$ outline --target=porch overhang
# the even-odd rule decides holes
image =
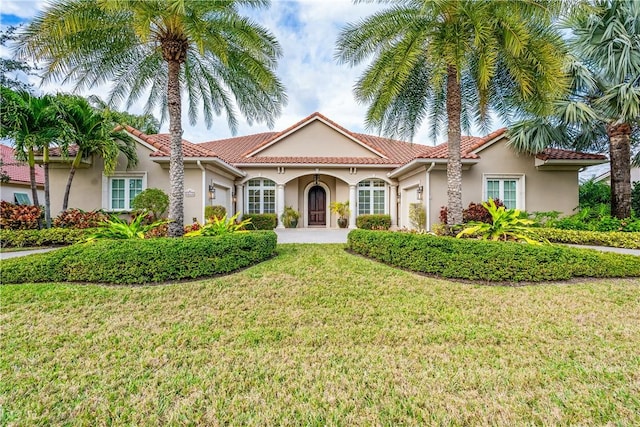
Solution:
[[[562,159],[550,159],[544,160],[539,158],[535,158],[535,166],[537,170],[544,171],[577,171],[585,167],[607,163],[610,161],[606,159],[595,159],[591,160],[583,159],[578,160]]]
[[[208,164],[216,166],[225,171],[231,174],[236,177],[240,178],[245,177],[247,173],[229,164],[218,158],[204,157],[188,157],[184,159],[184,163],[192,163],[196,164],[198,161],[202,164]],[[170,157],[152,157],[153,161],[159,164],[164,165],[168,165],[170,162]]]
[[[388,174],[388,177],[393,178],[398,178],[405,175],[415,169],[422,167],[429,167],[433,164],[435,170],[446,170],[448,159],[441,159],[417,158],[395,169]],[[468,170],[480,160],[478,159],[461,159],[463,170]]]

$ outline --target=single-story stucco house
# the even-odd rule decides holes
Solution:
[[[0,146],[0,159],[2,164],[1,173],[7,176],[8,181],[0,183],[0,200],[6,201],[12,203],[27,205],[33,204],[31,187],[30,182],[30,170],[28,165],[16,159],[14,149],[1,143]],[[39,203],[44,203],[44,174],[41,166],[36,165],[35,171],[37,192]]]
[[[427,146],[352,132],[319,113],[314,113],[283,131],[262,133],[196,144],[183,140],[185,171],[185,222],[204,220],[205,205],[222,205],[231,213],[282,213],[285,206],[291,206],[302,214],[298,227],[337,227],[337,217],[329,210],[330,202],[349,202],[351,209],[349,227],[354,228],[357,216],[363,214],[390,214],[393,227],[410,228],[409,205],[419,202],[426,211],[428,229],[439,221],[439,211],[447,202],[446,170],[447,145]],[[490,198],[500,198],[509,207],[532,211],[558,210],[569,214],[578,204],[578,171],[586,166],[608,162],[605,156],[550,148],[535,156],[516,153],[508,147],[504,128],[484,137],[462,137],[463,203],[479,202]],[[126,170],[123,158],[114,175],[104,175],[101,158],[85,159],[74,180],[69,205],[86,210],[101,209],[117,212],[128,212],[132,198],[146,188],[159,188],[169,193],[169,134],[147,135],[127,126],[128,131],[138,144],[139,164],[132,170]],[[60,158],[50,169],[53,215],[61,209],[64,186],[68,172],[68,162]]]

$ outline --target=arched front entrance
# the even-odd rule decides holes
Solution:
[[[326,191],[320,185],[315,185],[308,190],[308,226],[327,226],[326,197]]]

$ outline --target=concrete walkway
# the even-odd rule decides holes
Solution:
[[[41,249],[35,249],[19,251],[5,252],[0,252],[0,260],[24,256],[38,253],[42,253],[52,251],[60,248],[43,248]]]
[[[275,230],[278,236],[278,243],[346,243],[348,234],[351,229],[336,229],[318,228],[296,229],[288,229],[277,229]]]

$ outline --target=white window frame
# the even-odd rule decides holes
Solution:
[[[526,210],[525,185],[525,174],[491,174],[487,173],[483,174],[482,191],[482,201],[488,201],[488,180],[497,180],[501,181],[508,180],[516,180],[516,206],[515,208],[523,211]],[[500,199],[502,200],[503,192],[503,185],[501,185],[501,195]]]
[[[268,178],[252,178],[245,183],[245,203],[244,211],[248,214],[265,214],[276,213],[277,207],[277,187],[276,182]],[[249,207],[250,200],[249,195],[250,190],[259,190],[260,194],[259,199],[259,212],[250,212]],[[265,190],[273,191],[274,197],[273,208],[273,212],[265,212],[265,204],[264,195]],[[258,185],[251,185],[250,182],[252,181],[258,181],[261,183]],[[264,185],[265,181],[273,183],[273,185]]]
[[[147,172],[137,172],[134,171],[130,172],[119,172],[108,176],[104,174],[102,176],[102,209],[112,212],[129,212],[132,210],[131,205],[131,200],[129,200],[128,182],[132,179],[142,179],[142,191],[148,188],[147,183]],[[112,179],[125,179],[125,209],[114,209],[112,206]]]
[[[368,178],[370,179],[365,179],[359,182],[357,186],[356,200],[358,205],[356,211],[358,215],[374,214],[374,191],[383,191],[383,200],[384,212],[380,213],[379,212],[376,214],[388,214],[388,184],[384,180],[377,178]],[[370,200],[369,212],[360,212],[360,193],[363,191],[368,191]],[[373,181],[380,182],[383,184],[380,188],[372,185]],[[360,185],[365,182],[370,183],[366,186],[362,186]]]

